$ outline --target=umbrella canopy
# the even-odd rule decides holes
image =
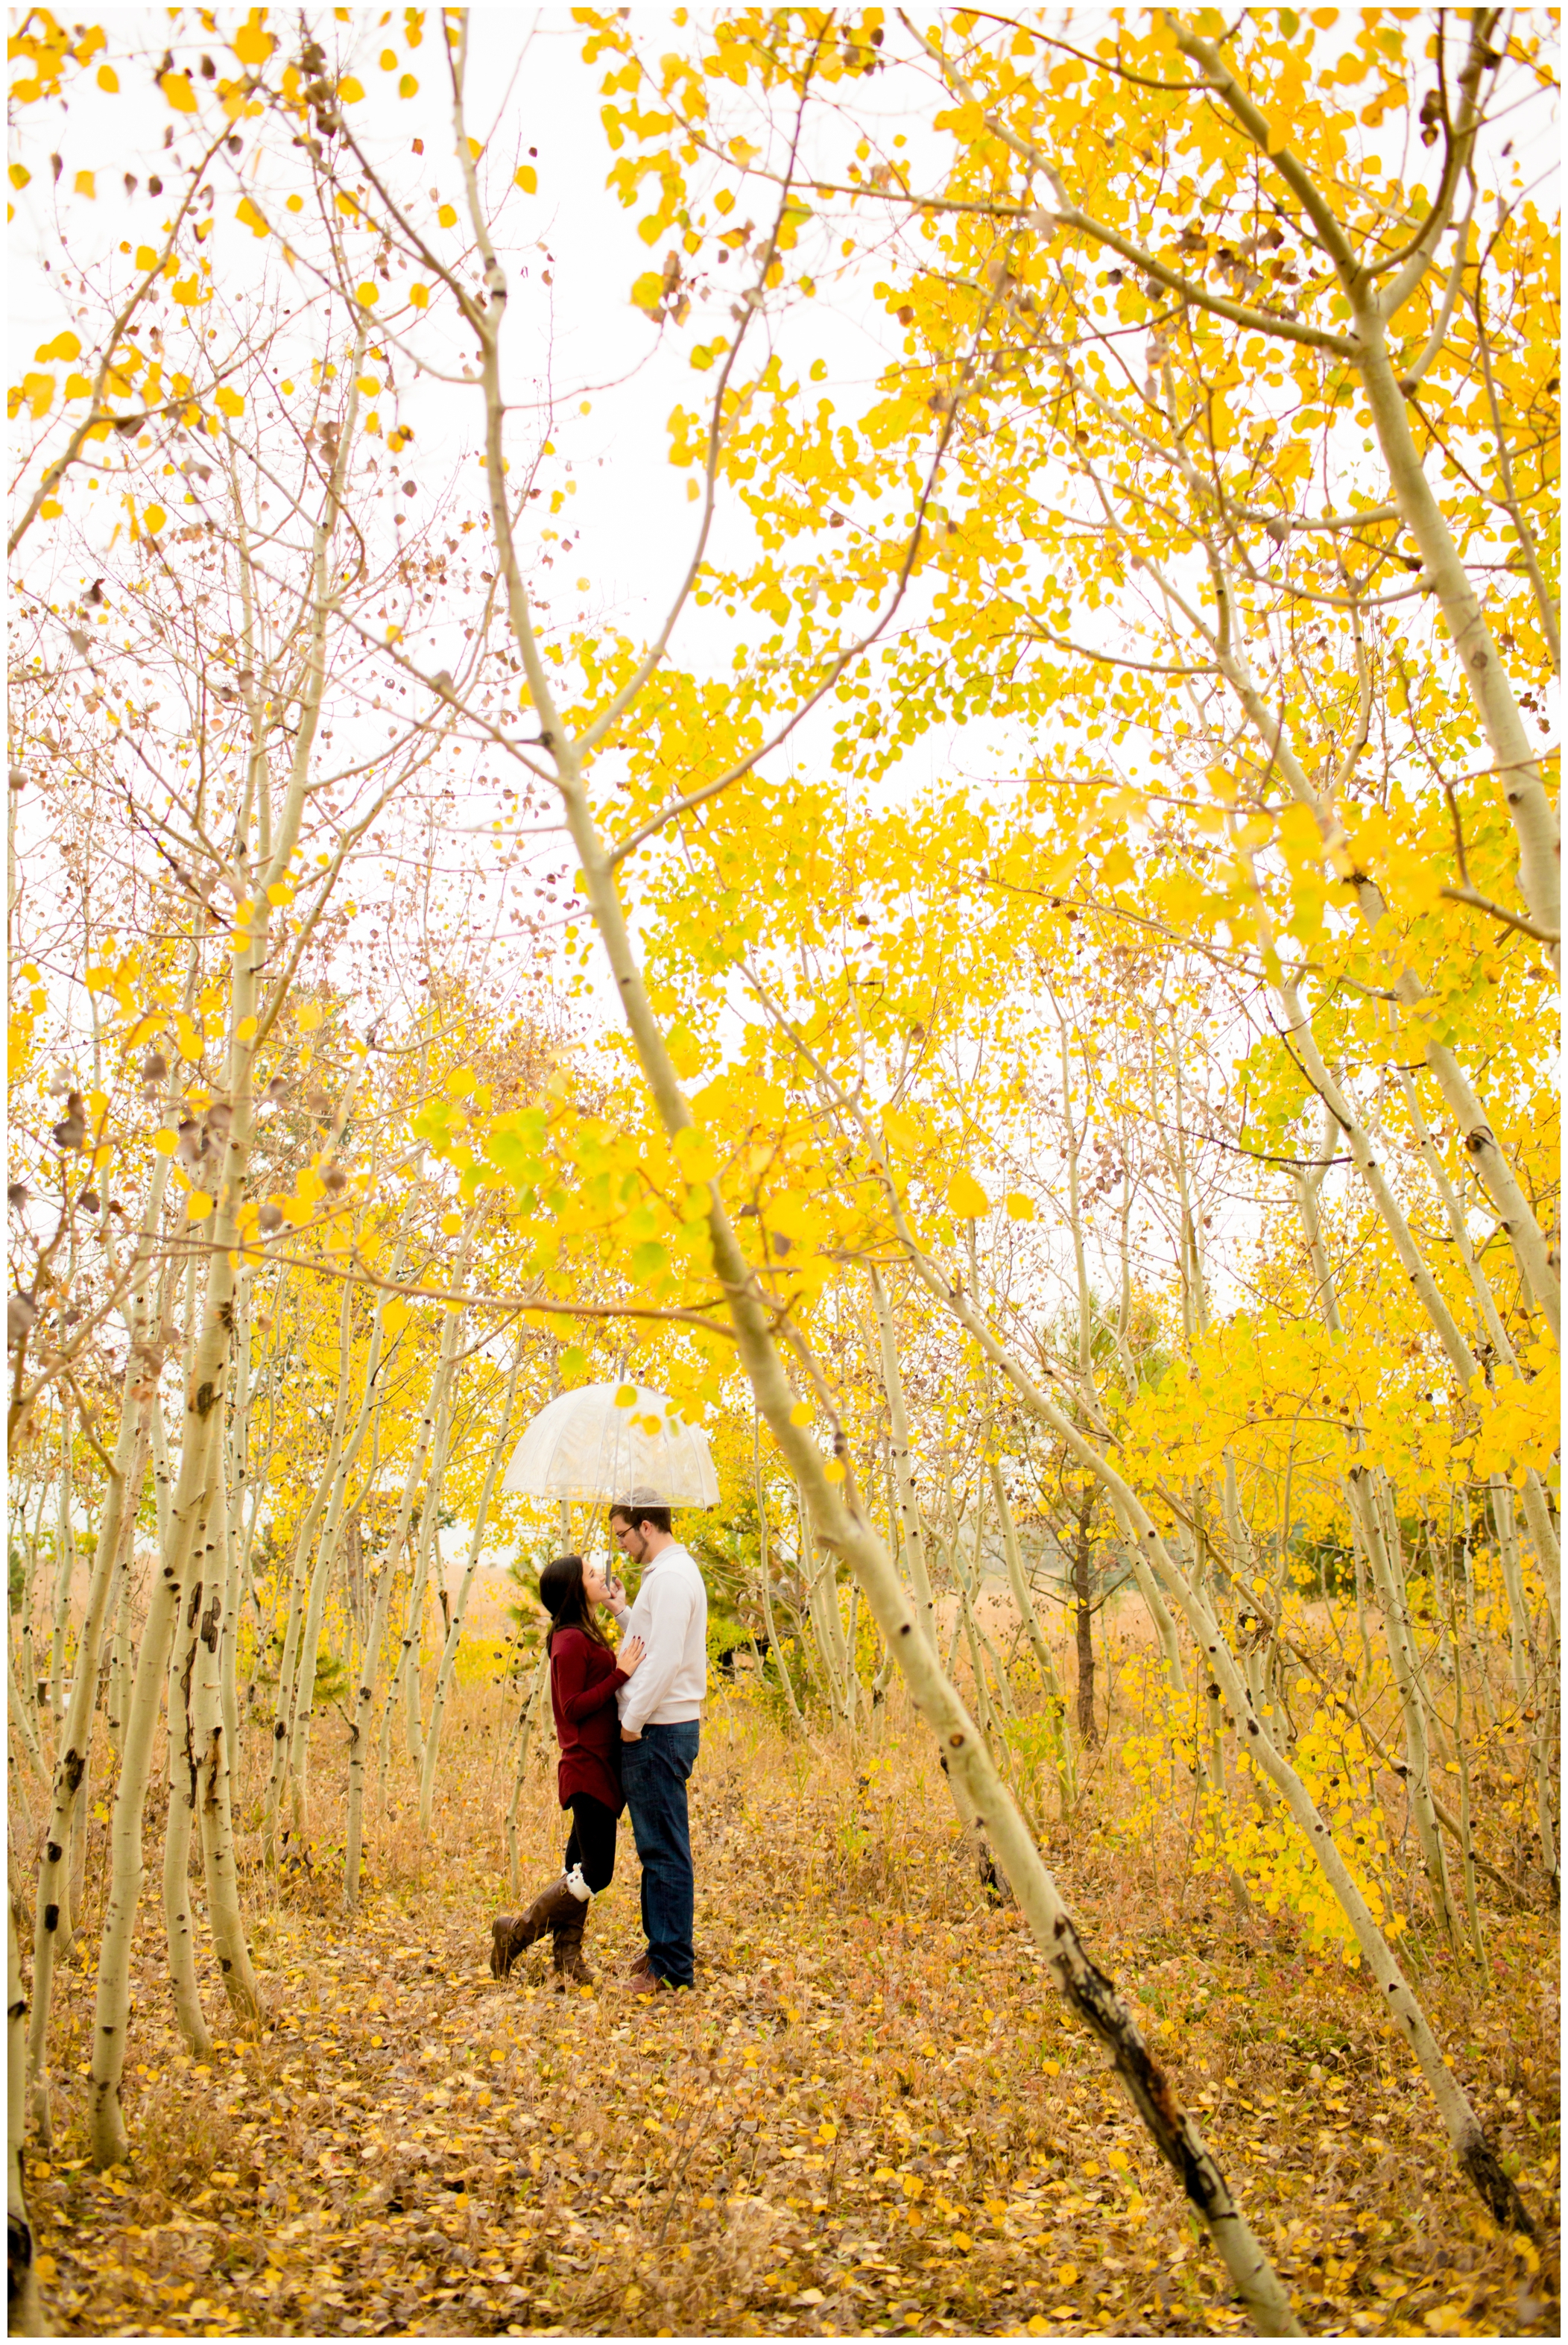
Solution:
[[[554,1400],[530,1423],[506,1470],[503,1488],[543,1499],[708,1507],[718,1502],[719,1487],[705,1433],[683,1422],[666,1396],[628,1384],[583,1386]]]

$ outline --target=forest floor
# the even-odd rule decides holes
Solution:
[[[276,1894],[253,1878],[249,1911],[268,2015],[258,2039],[233,2033],[209,1958],[202,1977],[214,2056],[188,2060],[172,2028],[152,1834],[126,2084],[129,2164],[95,2174],[83,2130],[98,1904],[59,1980],[54,2041],[55,2143],[27,2167],[46,2294],[57,2330],[75,2335],[1230,2335],[1245,2330],[1223,2273],[1098,2047],[1063,2005],[1016,1913],[990,1905],[956,1848],[952,1812],[928,1745],[892,1718],[880,1750],[785,1741],[744,1692],[712,1703],[693,1791],[700,1992],[637,1999],[620,1978],[636,1951],[636,1861],[623,1826],[617,1883],[589,1925],[598,1991],[555,1994],[540,1948],[501,1985],[488,1974],[491,1918],[508,1905],[497,1737],[514,1700],[498,1687],[470,1689],[454,1707],[436,1843],[420,1846],[407,1762],[394,1774],[360,1913],[344,1920],[324,1792],[313,1869]],[[1092,1954],[1130,1997],[1295,2299],[1303,2329],[1319,2335],[1556,2335],[1553,2276],[1491,2227],[1453,2165],[1430,2098],[1361,1974],[1309,1951],[1288,1921],[1238,1921],[1170,1845],[1119,1846],[1095,1801],[1044,1843]],[[1418,1988],[1547,2238],[1557,2222],[1557,1936],[1546,1915],[1492,1917],[1493,1984],[1429,1956]],[[561,1845],[551,1749],[530,1765],[523,1836],[544,1879]]]

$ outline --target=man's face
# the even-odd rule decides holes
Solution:
[[[644,1533],[624,1516],[617,1515],[612,1518],[612,1533],[622,1554],[632,1562],[641,1565],[645,1558],[647,1543]]]

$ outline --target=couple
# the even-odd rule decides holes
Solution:
[[[612,1878],[617,1822],[622,1806],[629,1808],[642,1871],[642,1918],[646,1947],[631,1974],[632,1993],[693,1987],[694,1894],[685,1786],[697,1755],[707,1668],[705,1588],[695,1561],[672,1534],[670,1509],[640,1501],[611,1508],[610,1529],[622,1554],[642,1568],[638,1597],[628,1610],[622,1583],[574,1554],[555,1558],[540,1573],[540,1596],[552,1619],[547,1640],[552,1704],[560,1748],[559,1798],[573,1817],[561,1876],[538,1894],[521,1917],[499,1916],[492,1928],[491,1974],[504,1979],[520,1952],[550,1932],[558,1985],[593,1983],[581,1954],[589,1903]],[[615,1616],[623,1640],[613,1653],[593,1612],[599,1605]]]

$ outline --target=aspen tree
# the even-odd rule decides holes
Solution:
[[[543,1651],[534,1668],[519,1717],[519,1746],[511,1797],[505,1817],[505,1827],[510,1887],[514,1897],[521,1893],[523,1878],[520,1841],[520,1816],[528,1761],[533,1733],[545,1702],[549,1683],[550,1664],[548,1651]]]
[[[1158,1581],[1175,1600],[1216,1677],[1249,1751],[1278,1790],[1310,1844],[1348,1919],[1389,2014],[1405,2034],[1451,2139],[1459,2164],[1494,2218],[1510,2228],[1533,2234],[1533,2223],[1432,2034],[1430,2024],[1333,1840],[1332,1832],[1302,1778],[1280,1751],[1266,1722],[1254,1713],[1251,1696],[1219,1621],[1187,1572],[1173,1559],[1152,1518],[1112,1464],[1046,1394],[986,1325],[967,1296],[949,1284],[903,1228],[908,1258],[935,1298],[946,1304],[1030,1409],[1117,1497]]]
[[[916,1614],[928,1642],[935,1644],[935,1606],[926,1562],[923,1529],[913,1482],[908,1423],[896,1346],[896,1328],[890,1301],[877,1268],[871,1266],[869,1275],[880,1343],[882,1378],[889,1412],[891,1460],[898,1513],[900,1559],[914,1593]]]
[[[962,1782],[989,1833],[1057,1983],[1108,2045],[1143,2117],[1206,2224],[1253,2318],[1268,2334],[1300,2333],[1285,2291],[1230,2198],[1223,2178],[1108,1981],[1088,1961],[1026,1824],[1006,1792],[966,1714],[917,1632],[891,1558],[859,1508],[839,1439],[831,1478],[820,1453],[794,1421],[795,1404],[750,1265],[738,1244],[716,1183],[709,1182],[704,1206],[708,1232],[738,1351],[755,1398],[823,1535],[855,1569],[882,1635],[895,1652],[954,1780]],[[576,737],[559,710],[535,634],[514,543],[505,489],[498,325],[507,285],[483,212],[464,120],[467,17],[458,15],[449,39],[455,148],[463,175],[468,213],[486,280],[487,308],[459,297],[480,346],[491,530],[511,627],[523,666],[596,929],[653,1105],[672,1139],[693,1122],[632,945],[609,852],[598,831],[582,783],[582,759],[593,736]],[[611,704],[613,722],[636,697],[633,688]]]
[[[8,2157],[7,2192],[8,2272],[7,2302],[9,2334],[38,2337],[52,2333],[46,2314],[36,2268],[36,2246],[26,2199],[25,2167],[27,2059],[25,2042],[29,2007],[22,1979],[15,1913],[8,1900]]]
[[[333,1494],[339,1493],[343,1442],[351,1393],[349,1367],[353,1284],[345,1280],[340,1296],[338,1373],[333,1420],[327,1456],[296,1537],[289,1576],[289,1606],[278,1662],[269,1775],[264,1800],[262,1832],[264,1860],[274,1870],[278,1861],[278,1822],[284,1790],[290,1778],[291,1739],[302,1671],[301,1638],[305,1624],[307,1589],[314,1592],[315,1574],[307,1570],[307,1561]],[[315,1661],[313,1653],[309,1663],[313,1689]]]
[[[771,1535],[766,1487],[761,1459],[761,1420],[754,1408],[753,1412],[753,1487],[758,1523],[758,1582],[767,1652],[772,1657],[784,1690],[792,1721],[798,1727],[803,1721],[790,1670],[780,1647],[773,1606],[773,1568]]]
[[[231,1759],[224,1712],[222,1656],[225,1645],[226,1591],[230,1577],[231,1543],[222,1444],[215,1453],[213,1509],[207,1548],[208,1571],[193,1651],[194,1679],[188,1698],[192,1755],[192,1782],[199,1817],[209,1925],[224,1985],[233,2010],[242,2022],[252,2026],[261,2016],[261,2001],[249,1954],[240,1904],[234,1845],[230,1792]]]
[[[150,1338],[149,1293],[154,1246],[167,1185],[168,1159],[156,1160],[131,1266],[126,1322],[132,1347],[122,1390],[119,1431],[106,1488],[79,1631],[71,1684],[58,1738],[50,1812],[37,1883],[26,2081],[35,2120],[46,2140],[49,2137],[48,2085],[44,2065],[52,2001],[53,1968],[62,1917],[62,1870],[75,1817],[81,1802],[92,1717],[96,1704],[104,1624],[116,1581],[123,1579],[146,1475],[155,1402],[137,1348]]]
[[[379,1308],[372,1333],[365,1385],[352,1433],[343,1444],[336,1460],[309,1580],[292,1692],[288,1770],[294,1835],[299,1846],[304,1846],[308,1831],[309,1798],[309,1751],[321,1637],[329,1585],[338,1558],[349,1481],[379,1408],[375,1372],[379,1357],[381,1328]],[[348,1333],[354,1281],[345,1280],[340,1360],[346,1383],[348,1372]]]
[[[410,1759],[417,1765],[423,1761],[420,1710],[420,1658],[423,1617],[427,1602],[432,1556],[436,1561],[438,1585],[443,1577],[440,1551],[440,1518],[452,1439],[457,1403],[457,1381],[454,1376],[446,1385],[420,1518],[420,1532],[399,1654],[391,1670],[383,1709],[379,1773],[383,1783],[387,1779],[392,1714],[400,1699],[403,1706],[406,1744]]]
[[[111,1874],[98,1964],[89,2119],[92,2157],[100,2167],[121,2160],[127,2147],[119,2098],[129,2007],[129,1949],[142,1880],[142,1825],[159,1691],[177,1619],[196,1577],[195,1550],[210,1512],[216,1445],[221,1441],[239,1254],[240,1209],[253,1133],[252,1070],[257,1049],[283,1006],[301,948],[298,943],[263,992],[272,904],[268,892],[289,868],[303,820],[314,740],[326,683],[325,652],[333,600],[328,568],[340,514],[343,472],[359,394],[349,391],[344,443],[339,447],[312,533],[302,633],[291,648],[299,712],[287,773],[273,807],[270,778],[253,757],[258,848],[253,895],[247,898],[248,924],[231,958],[226,1084],[228,1112],[212,1211],[205,1297],[185,1381],[180,1462],[138,1654],[111,1828]]]
[[[449,1625],[438,1669],[430,1722],[424,1737],[420,1781],[420,1816],[421,1832],[428,1836],[431,1829],[435,1783],[444,1710],[460,1642],[470,1594],[483,1547],[484,1533],[496,1483],[512,1436],[512,1411],[523,1364],[525,1338],[520,1334],[498,1420],[498,1432],[476,1506],[467,1560],[452,1603]]]
[[[360,1661],[349,1735],[349,1781],[343,1900],[345,1911],[353,1911],[359,1903],[362,1858],[364,1771],[380,1651],[386,1630],[393,1581],[409,1534],[421,1480],[425,1477],[438,1416],[444,1412],[462,1324],[460,1310],[444,1313],[440,1353],[429,1393],[422,1406],[397,1513],[376,1574],[370,1620]],[[426,1501],[433,1521],[432,1487],[426,1479]]]
[[[199,1632],[200,1583],[185,1600],[169,1644],[165,1704],[167,1787],[167,1804],[162,1866],[162,1889],[166,1939],[177,2025],[185,2048],[195,2057],[207,2058],[211,2053],[211,2038],[201,1998],[196,1966],[196,1944],[189,1890],[190,1863],[199,1792],[190,1700]]]

